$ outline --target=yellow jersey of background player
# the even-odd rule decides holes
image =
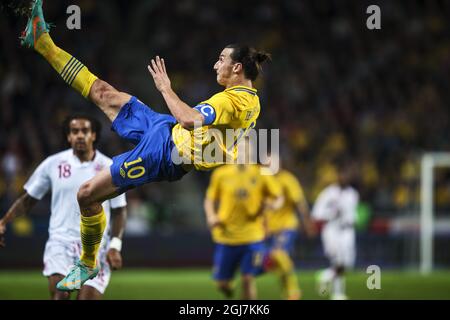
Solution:
[[[261,167],[257,165],[226,165],[215,170],[212,175],[210,184],[206,192],[205,207],[207,222],[212,231],[212,237],[215,244],[213,263],[213,277],[219,288],[227,297],[231,296],[233,289],[231,282],[238,267],[240,267],[242,282],[242,299],[256,299],[256,289],[254,277],[263,272],[264,268],[263,264],[265,255],[263,214],[266,198],[277,197],[276,203],[281,197],[281,189],[271,176],[261,175]]]
[[[216,169],[212,174],[211,181],[206,194],[206,199],[217,204],[217,218],[219,222],[218,226],[212,229],[212,237],[214,242],[231,245],[240,245],[264,240],[265,236],[262,213],[265,199],[269,197],[275,198],[281,196],[282,191],[280,186],[271,175],[262,175],[260,165],[226,165]]]
[[[267,228],[269,235],[280,232],[284,230],[291,230],[296,231],[299,226],[299,219],[296,213],[296,206],[301,205],[305,208],[307,208],[307,204],[301,184],[295,176],[287,170],[283,169],[278,172],[274,177],[281,186],[285,200],[281,208],[277,210],[266,210],[267,218]]]

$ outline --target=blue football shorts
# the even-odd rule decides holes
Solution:
[[[129,151],[113,157],[113,162],[110,169],[114,185],[118,187],[120,193],[136,187],[150,182],[163,181],[173,181],[178,180],[187,173],[181,166],[173,163],[171,156],[172,149],[176,147],[172,139],[172,128],[177,122],[173,116],[166,114],[161,114],[154,111],[149,107],[133,96],[122,108],[113,122],[111,129],[116,132],[119,136],[135,145],[133,149]]]
[[[213,278],[216,280],[231,280],[240,265],[240,271],[242,275],[260,275],[263,271],[263,262],[266,251],[264,241],[257,242],[243,245],[228,245],[216,243],[215,248],[213,262]]]

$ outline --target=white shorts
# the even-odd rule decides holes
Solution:
[[[56,274],[67,275],[71,268],[79,258],[81,254],[81,241],[67,242],[49,239],[46,244],[45,248],[43,261],[44,263],[43,275],[47,277]],[[102,294],[104,294],[105,290],[109,283],[111,275],[111,271],[106,259],[107,248],[103,245],[100,249],[99,256],[100,270],[97,276],[93,279],[89,280],[84,284],[92,287],[98,290]]]
[[[345,229],[329,228],[325,227],[322,232],[322,240],[325,254],[328,258],[333,266],[342,266],[348,268],[353,268],[355,261],[356,252],[355,247],[355,232],[353,228]]]

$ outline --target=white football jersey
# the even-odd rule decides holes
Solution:
[[[113,160],[96,150],[93,161],[85,162],[81,162],[74,154],[71,148],[48,157],[40,164],[26,183],[24,188],[29,195],[39,200],[43,198],[46,193],[51,189],[51,208],[49,228],[49,239],[65,241],[75,241],[80,240],[80,211],[77,199],[77,192],[82,184],[93,177],[101,170],[110,166]],[[104,234],[103,243],[107,242],[107,237],[109,229],[110,213],[110,208],[117,208],[126,206],[126,202],[125,193],[107,201],[102,204],[106,214],[108,227]]]
[[[343,188],[337,184],[332,184],[324,189],[319,195],[315,203],[312,212],[313,219],[327,221],[327,225],[338,227],[353,226],[356,218],[357,207],[359,200],[359,194],[355,189],[350,186]]]

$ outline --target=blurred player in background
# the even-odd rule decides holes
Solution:
[[[98,120],[86,115],[74,115],[66,119],[63,126],[64,135],[71,148],[53,155],[44,160],[37,168],[24,186],[25,191],[23,195],[18,198],[0,221],[0,245],[5,246],[4,236],[7,224],[16,217],[28,213],[51,189],[51,211],[49,227],[49,237],[45,247],[43,275],[48,278],[51,300],[70,299],[70,293],[56,290],[56,284],[68,273],[79,257],[81,248],[80,225],[80,209],[77,202],[76,193],[81,185],[101,170],[111,165],[112,160],[95,149],[95,144],[99,141],[101,128]],[[99,275],[95,278],[86,282],[77,295],[77,299],[101,299],[109,282],[111,274],[110,268],[117,269],[122,268],[121,241],[126,219],[126,203],[125,194],[102,203],[106,214],[106,224],[110,226],[111,242],[107,231],[99,236],[101,243],[99,263]]]
[[[266,252],[264,243],[265,233],[263,219],[263,213],[265,209],[265,199],[273,198],[272,207],[280,207],[283,201],[280,185],[276,183],[271,175],[261,175],[261,166],[254,164],[238,164],[236,165],[226,165],[215,170],[212,174],[210,183],[206,193],[204,204],[207,224],[211,231],[215,249],[213,261],[213,277],[219,289],[228,299],[233,293],[233,280],[236,270],[240,266],[243,299],[257,299],[257,291],[255,283],[255,276],[261,274],[264,268],[264,256]],[[240,143],[238,147],[245,147],[246,143]]]
[[[151,182],[164,180],[171,181],[181,179],[190,169],[205,170],[220,165],[225,161],[237,158],[237,148],[232,141],[225,141],[224,134],[228,128],[240,131],[239,137],[244,136],[255,124],[260,112],[260,105],[256,90],[253,85],[261,69],[261,64],[270,57],[247,46],[231,45],[223,49],[214,67],[217,74],[217,82],[226,89],[193,108],[184,103],[171,88],[171,82],[166,71],[164,60],[157,57],[152,59],[148,69],[153,78],[156,87],[161,93],[172,115],[157,113],[136,98],[126,93],[118,91],[106,82],[99,79],[74,57],[55,45],[49,34],[49,27],[44,19],[41,0],[34,0],[32,7],[31,14],[22,37],[22,45],[32,48],[44,57],[65,81],[77,91],[97,105],[113,122],[112,127],[120,136],[136,145],[134,149],[113,158],[113,165],[103,170],[92,179],[81,186],[77,196],[81,211],[81,231],[85,236],[82,240],[82,253],[79,261],[66,278],[58,284],[58,289],[70,291],[76,289],[75,284],[94,278],[97,274],[96,263],[100,237],[105,227],[105,215],[101,203],[129,189]],[[221,161],[195,156],[213,143],[225,160]],[[172,158],[172,150],[185,161],[190,165],[176,165]],[[216,134],[209,135],[210,129],[215,129]]]
[[[284,200],[282,207],[277,210],[268,210],[265,212],[266,216],[266,224],[267,244],[271,259],[279,261],[281,269],[280,277],[284,298],[291,300],[295,300],[300,299],[301,293],[295,271],[295,265],[291,258],[293,254],[296,239],[297,239],[299,227],[310,237],[315,236],[315,229],[310,217],[309,210],[309,206],[304,195],[302,187],[296,177],[290,172],[284,169],[280,169],[277,173],[273,173],[275,179],[281,186],[283,194]],[[268,166],[264,170],[269,170],[271,161],[278,162],[277,168],[282,168],[278,153],[272,153],[269,157]]]
[[[330,267],[319,273],[318,278],[318,289],[320,294],[331,293],[331,299],[338,300],[343,300],[347,299],[345,288],[345,280],[344,275],[346,270],[352,268],[354,264],[356,254],[355,241],[355,230],[354,226],[356,218],[359,199],[359,193],[351,185],[355,177],[354,165],[348,160],[340,159],[337,164],[338,174],[338,182],[327,187],[319,194],[312,211],[313,218],[318,221],[322,226],[321,234],[324,252],[330,262]]]

